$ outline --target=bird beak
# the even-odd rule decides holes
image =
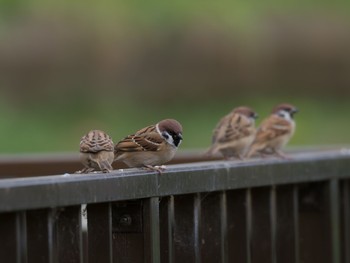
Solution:
[[[295,108],[291,110],[290,115],[293,117],[296,112],[297,114],[299,110],[296,108]]]

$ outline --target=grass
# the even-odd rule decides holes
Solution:
[[[218,22],[218,23],[246,28],[258,22],[261,15],[282,12],[286,13],[315,12],[320,11],[344,13],[344,15],[348,15],[349,5],[348,1],[331,1],[333,2],[311,0],[305,1],[288,0],[282,1],[271,0],[265,1],[246,1],[242,0],[234,1],[223,0],[219,1],[200,1],[202,2],[182,0],[170,1],[152,0],[146,1],[136,0],[114,1],[110,0],[92,1],[85,1],[81,0],[73,1],[64,0],[60,1],[29,0],[0,0],[0,20],[6,21],[8,18],[20,16],[26,13],[31,14],[41,12],[48,14],[72,14],[75,18],[79,17],[91,21],[95,21],[103,27],[111,23],[126,26],[130,25],[143,27],[145,26],[158,27],[185,24],[189,21],[205,19]]]

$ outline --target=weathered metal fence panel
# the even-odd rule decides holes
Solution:
[[[100,262],[113,263],[113,256],[112,237],[113,233],[112,226],[112,210],[111,203],[101,203],[99,204],[91,204],[87,205],[86,212],[89,218],[87,226],[88,226],[88,253],[89,263],[96,263]]]
[[[329,194],[329,190],[327,187],[327,182],[319,182],[315,183],[302,185],[299,190],[299,197],[300,215],[299,219],[300,239],[300,256],[302,261],[307,262],[332,262],[331,249],[331,239],[329,207],[329,203],[327,198]]]
[[[201,262],[216,262],[214,261],[224,262],[226,256],[225,245],[226,241],[225,238],[225,234],[221,228],[226,228],[226,207],[220,202],[224,202],[224,197],[222,197],[223,193],[221,192],[215,192],[213,193],[208,193],[200,194],[199,198],[200,206],[200,213],[198,217],[199,223],[199,235],[201,255],[200,254]]]
[[[283,185],[281,186],[277,186],[276,191],[276,259],[277,262],[294,263],[299,263],[299,222],[298,199],[298,189],[297,185]]]
[[[246,262],[250,262],[250,247],[248,235],[248,225],[250,226],[247,219],[250,218],[249,213],[250,209],[249,199],[247,203],[248,194],[248,190],[242,189],[232,191],[226,191],[226,222],[227,227],[225,232],[226,236],[227,243],[226,248],[226,253],[227,262],[233,262],[235,261],[244,263]]]
[[[342,228],[341,235],[341,250],[343,251],[342,256],[342,261],[340,262],[350,262],[350,191],[350,181],[348,180],[343,180],[341,186],[341,204],[340,202],[341,208],[341,230]]]
[[[83,262],[83,244],[82,240],[81,219],[81,206],[78,205],[74,206],[70,206],[62,208],[58,208],[56,211],[54,223],[55,249],[56,249],[55,258],[59,262],[76,263]]]
[[[292,161],[268,160],[243,162],[206,162],[172,166],[162,175],[133,169],[113,172],[109,174],[67,175],[0,180],[0,262],[18,263],[43,262],[55,263],[60,262],[134,262],[170,263],[199,262],[245,262],[320,263],[324,262],[341,263],[350,262],[349,248],[350,244],[350,156],[335,151],[296,156]],[[86,204],[86,210],[82,213],[82,206]]]
[[[11,213],[4,213],[0,214],[0,255],[1,259],[7,262],[21,262],[21,244],[20,237],[21,239],[20,232],[20,212],[15,212]]]
[[[27,259],[28,263],[53,263],[55,258],[53,248],[54,238],[53,233],[54,211],[51,209],[39,209],[37,210],[31,210],[26,212],[27,234]]]
[[[275,244],[273,235],[275,226],[271,223],[275,220],[275,210],[273,206],[275,205],[275,199],[272,195],[273,190],[268,187],[264,187],[260,188],[255,188],[250,190],[251,210],[250,214],[252,218],[247,220],[251,224],[248,238],[250,239],[251,253],[251,263],[260,262],[275,262],[275,250],[274,246]]]
[[[127,262],[149,262],[149,257],[146,261],[145,248],[146,244],[145,235],[146,228],[145,223],[146,217],[150,217],[149,211],[144,211],[144,202],[141,200],[135,201],[121,202],[113,204],[112,213],[113,241],[113,251],[115,252],[115,256],[113,256],[113,262],[123,263]],[[148,223],[147,227],[149,227]]]
[[[173,246],[174,250],[173,255],[173,262],[185,262],[186,260],[189,262],[200,262],[198,233],[198,201],[195,200],[198,199],[197,194],[195,195],[189,194],[191,195],[180,195],[174,197],[174,219],[172,220],[173,224],[172,228],[173,232]]]

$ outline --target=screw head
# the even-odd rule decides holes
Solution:
[[[126,214],[124,215],[122,215],[119,220],[119,224],[123,226],[130,226],[132,223],[132,219],[130,215]]]

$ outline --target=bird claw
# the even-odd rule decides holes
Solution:
[[[94,172],[96,170],[93,168],[84,168],[81,170],[79,170],[74,173],[76,174],[85,174]]]
[[[96,169],[91,167],[86,167],[81,170],[76,171],[75,174],[79,174],[96,173],[100,173],[100,172],[105,173],[109,173],[114,169],[110,167],[111,168],[106,168],[100,167],[100,169]]]
[[[144,168],[145,169],[151,171],[155,171],[160,175],[162,174],[165,169],[166,171],[166,167],[164,165],[158,166],[145,165]]]

